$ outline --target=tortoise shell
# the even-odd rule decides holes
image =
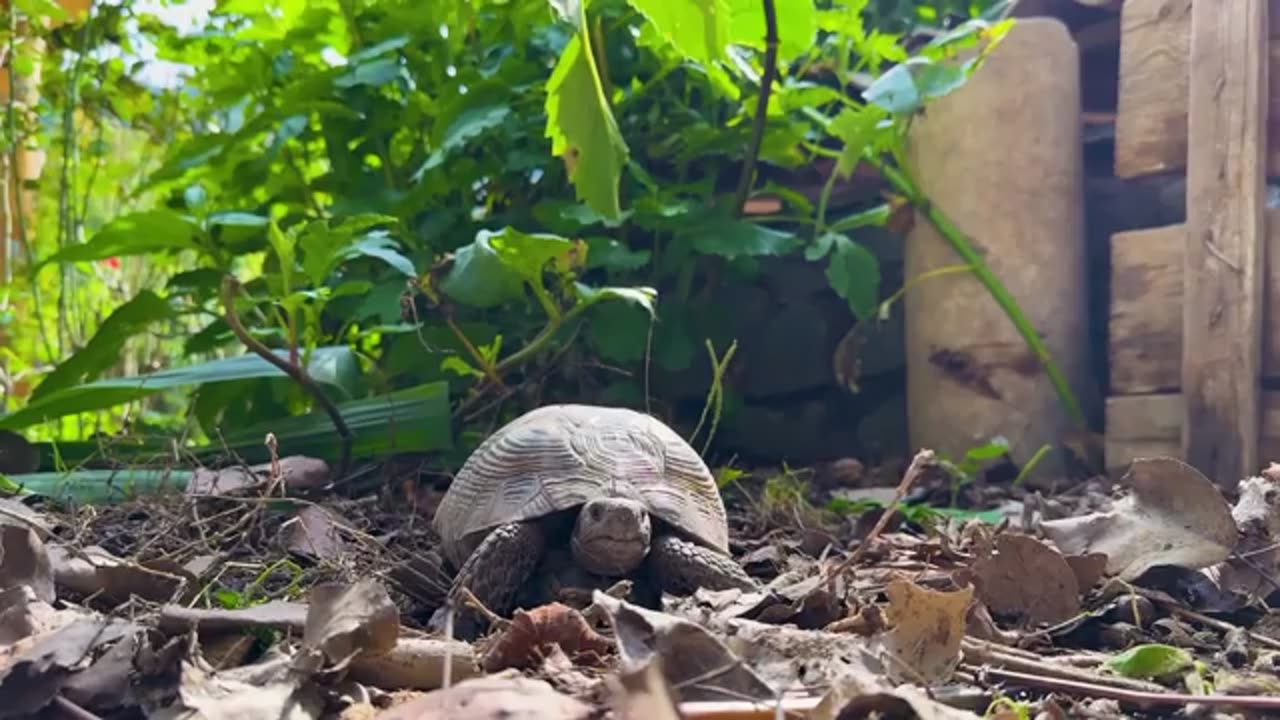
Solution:
[[[458,472],[436,512],[432,524],[442,539],[444,555],[458,568],[493,528],[507,523],[530,520],[578,507],[593,498],[609,496],[630,498],[643,503],[651,514],[691,540],[728,555],[728,535],[725,509],[714,478],[697,452],[670,427],[650,416],[629,409],[571,404],[545,406],[531,411],[508,423],[480,444]]]

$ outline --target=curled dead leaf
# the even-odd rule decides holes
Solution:
[[[967,611],[974,594],[972,587],[950,592],[930,590],[903,579],[897,579],[885,586],[889,602],[885,614],[892,628],[876,639],[888,657],[884,668],[887,675],[896,682],[939,683],[948,680],[961,658],[961,641],[965,632]]]
[[[530,611],[518,610],[502,634],[485,652],[480,662],[487,673],[509,668],[525,669],[539,666],[553,647],[559,647],[570,660],[594,662],[612,652],[614,644],[590,627],[582,613],[561,603],[551,603]]]
[[[54,574],[48,550],[35,531],[25,525],[0,525],[0,591],[26,587],[33,592],[35,598],[45,602],[53,602],[55,598]]]
[[[329,662],[341,667],[357,655],[377,655],[387,653],[395,647],[399,632],[399,611],[381,584],[371,579],[364,579],[351,584],[329,583],[316,586],[311,590],[307,618],[303,636],[304,647],[321,651]]]
[[[1124,478],[1132,490],[1130,495],[1115,504],[1112,511],[1039,522],[1039,529],[1066,555],[1101,553],[1108,557],[1106,572],[1132,581],[1152,566],[1166,565],[1196,569],[1211,566],[1226,559],[1236,545],[1238,532],[1229,507],[1215,485],[1195,468],[1172,457],[1136,458]]]

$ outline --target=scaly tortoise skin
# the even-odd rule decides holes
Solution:
[[[446,560],[458,570],[448,597],[455,610],[454,635],[472,638],[481,625],[479,617],[458,600],[464,586],[493,613],[509,616],[516,596],[551,543],[568,541],[575,564],[593,574],[622,578],[644,569],[663,591],[684,595],[698,589],[756,588],[756,583],[730,555],[725,508],[712,474],[695,450],[667,425],[648,415],[622,408],[569,404],[545,406],[522,415],[487,438],[465,462],[439,506],[433,520]],[[431,624],[440,628],[445,608],[441,608]]]

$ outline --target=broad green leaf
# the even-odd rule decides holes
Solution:
[[[1136,679],[1152,679],[1176,673],[1192,666],[1194,658],[1185,650],[1174,646],[1159,644],[1143,644],[1131,648],[1107,660],[1104,666],[1121,676]]]
[[[374,258],[382,261],[401,273],[409,277],[415,277],[417,273],[411,261],[399,252],[398,244],[384,231],[375,231],[367,234],[346,249],[343,253],[344,258],[363,256]]]
[[[807,246],[804,253],[805,259],[811,262],[817,261],[827,256],[834,244],[837,235],[830,232],[826,232],[816,237],[811,245]]]
[[[475,241],[455,251],[453,265],[441,281],[440,287],[453,300],[478,308],[490,308],[523,295],[523,286],[520,276],[507,266],[487,240],[487,235],[478,235]]]
[[[879,303],[880,270],[877,258],[863,246],[837,234],[833,239],[834,247],[826,273],[829,283],[833,290],[846,301],[857,319],[862,322],[873,316]]]
[[[612,238],[602,237],[586,238],[588,250],[586,268],[591,269],[601,268],[614,271],[636,270],[644,267],[650,260],[652,253],[648,250],[631,250],[622,243]]]
[[[599,303],[589,311],[590,322],[586,333],[589,346],[605,360],[622,364],[635,364],[643,358],[648,342],[650,315],[641,308],[621,303]]]
[[[402,453],[439,452],[453,447],[447,383],[436,382],[395,391],[390,394],[336,404],[352,435],[352,457],[379,458]],[[184,491],[193,474],[187,470],[151,470],[131,467],[119,470],[80,470],[12,475],[7,478],[22,487],[25,493],[84,504],[107,504],[167,491]],[[280,454],[299,454],[336,462],[341,455],[331,420],[326,413],[317,411],[304,415],[271,420],[252,427],[238,429],[211,446],[186,449],[184,453],[201,460],[212,460],[230,452],[252,464],[270,459],[262,440],[268,431],[276,435]],[[153,444],[135,453],[139,461],[168,447]],[[95,449],[87,447],[76,456],[90,456]]]
[[[95,334],[84,347],[60,363],[31,394],[30,402],[35,402],[59,390],[85,383],[95,379],[104,371],[119,363],[122,349],[127,341],[157,321],[171,318],[175,315],[169,303],[149,290],[142,290],[133,298],[113,311],[102,323]]]
[[[57,502],[69,502],[89,506],[109,505],[143,497],[182,493],[195,473],[189,470],[152,469],[132,467],[117,469],[82,469],[65,472],[43,472],[9,475],[7,479],[19,485],[21,494],[45,497]]]
[[[582,40],[584,33],[580,32],[569,41],[547,83],[545,108],[547,115],[546,134],[552,141],[553,155],[564,157],[578,199],[584,201],[603,217],[612,219],[620,216],[619,185],[622,167],[629,153],[601,87],[591,54],[583,51]]]
[[[793,234],[769,228],[762,225],[742,220],[716,220],[700,224],[685,233],[690,239],[695,250],[703,254],[717,255],[732,260],[740,257],[773,256],[785,255],[799,248],[802,243],[801,239]]]
[[[778,49],[778,61],[782,64],[811,51],[818,26],[818,22],[813,0],[774,0],[779,44]],[[729,42],[763,51],[765,47],[766,28],[762,2],[758,0],[728,0],[731,19],[729,26]]]
[[[857,110],[845,107],[833,120],[826,130],[845,143],[837,163],[837,172],[845,179],[851,174],[861,160],[864,152],[868,148],[877,145],[877,134],[880,129],[880,122],[884,117],[884,113],[877,107],[869,105]]]
[[[289,294],[293,286],[292,279],[296,265],[296,251],[297,247],[296,232],[284,233],[274,221],[268,227],[268,240],[278,260],[283,294]]]
[[[572,253],[576,245],[568,239],[551,234],[539,233],[534,234],[524,233],[508,226],[497,232],[483,230],[478,233],[476,242],[486,242],[493,248],[503,263],[527,282],[540,285],[542,273],[549,261]]]
[[[943,96],[962,86],[967,78],[966,66],[954,63],[936,63],[924,58],[917,57],[895,66],[879,78],[862,93],[867,101],[892,113],[905,114],[915,112],[923,107],[926,100]]]
[[[415,179],[420,179],[422,174],[441,165],[448,156],[464,148],[469,142],[487,131],[503,124],[511,114],[511,107],[505,104],[468,108],[458,115],[450,124],[438,146],[434,149],[422,166],[415,175]]]
[[[730,41],[731,3],[739,0],[629,0],[630,4],[647,19],[660,36],[683,56],[703,66],[709,66],[724,58],[727,45]],[[763,28],[759,38],[763,42]]]
[[[132,256],[186,250],[198,250],[199,227],[191,218],[169,210],[151,210],[123,216],[109,223],[95,234],[90,240],[82,244],[71,245],[39,262],[38,267],[54,263],[101,260],[112,257]]]
[[[385,395],[340,403],[338,409],[353,434],[352,456],[361,458],[380,457],[396,453],[436,452],[451,449],[453,442],[447,383],[434,382],[400,390]],[[281,454],[301,454],[333,461],[339,458],[340,448],[328,415],[317,408],[308,414],[267,421],[248,428],[238,429],[226,435],[227,442],[252,462],[265,456],[265,449],[253,452],[253,447],[262,448],[262,438],[271,431],[278,440]]]
[[[82,412],[100,410],[126,403],[166,390],[210,383],[259,378],[283,377],[285,373],[256,355],[242,355],[200,364],[167,369],[136,377],[112,378],[58,390],[12,413],[0,417],[0,429],[21,429],[44,421]],[[359,364],[351,350],[344,346],[316,348],[307,373],[318,382],[349,393],[353,375],[359,372]],[[285,351],[276,351],[277,355],[287,358]]]
[[[338,88],[347,89],[362,86],[378,87],[399,79],[408,79],[407,73],[398,56],[396,57],[380,57],[356,64],[345,74],[337,78],[334,83]]]
[[[648,287],[634,287],[630,288],[612,287],[592,288],[580,283],[576,284],[579,295],[584,303],[591,304],[610,299],[621,300],[639,306],[647,311],[652,315],[655,311],[654,302],[657,296],[656,290]]]

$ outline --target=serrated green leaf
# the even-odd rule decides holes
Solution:
[[[1178,672],[1192,666],[1193,657],[1185,650],[1174,646],[1159,644],[1146,644],[1133,647],[1107,660],[1104,666],[1122,676],[1134,679],[1152,679]]]
[[[877,144],[880,120],[884,119],[884,114],[878,107],[868,105],[856,110],[846,107],[834,118],[828,127],[828,131],[844,143],[841,153],[837,161],[837,173],[843,178],[848,178],[862,158],[864,150]]]
[[[732,260],[740,257],[775,256],[785,255],[799,248],[803,241],[794,234],[772,229],[759,224],[741,220],[726,220],[703,223],[686,233],[696,251],[705,254],[716,255]]]
[[[572,152],[574,156],[566,161],[577,198],[585,202],[603,217],[614,219],[620,216],[619,184],[622,169],[629,153],[601,87],[589,52],[583,52],[583,31],[571,39],[563,51],[546,85],[546,136],[552,140],[553,155],[565,157]]]
[[[877,258],[863,246],[837,234],[833,239],[834,247],[826,273],[830,287],[848,303],[858,321],[864,321],[874,314],[879,303],[880,270]]]
[[[729,42],[731,7],[727,0],[629,0],[630,5],[647,19],[659,37],[676,49],[680,54],[704,67],[713,66],[715,62],[723,59]],[[763,42],[763,29],[759,36]]]
[[[122,349],[127,341],[157,321],[171,318],[175,315],[169,303],[149,290],[142,290],[133,298],[113,311],[102,323],[95,334],[84,347],[60,363],[32,392],[29,402],[35,402],[59,390],[88,382],[98,377],[101,373],[119,362]]]
[[[168,210],[151,210],[123,216],[109,223],[95,234],[88,242],[69,246],[39,262],[38,267],[54,263],[101,260],[107,258],[201,249],[197,242],[199,227],[190,217]]]
[[[511,108],[506,104],[499,104],[468,108],[458,115],[450,124],[439,144],[432,152],[415,175],[415,180],[420,179],[422,174],[440,166],[448,156],[466,147],[469,142],[487,131],[500,126],[510,116]]]

